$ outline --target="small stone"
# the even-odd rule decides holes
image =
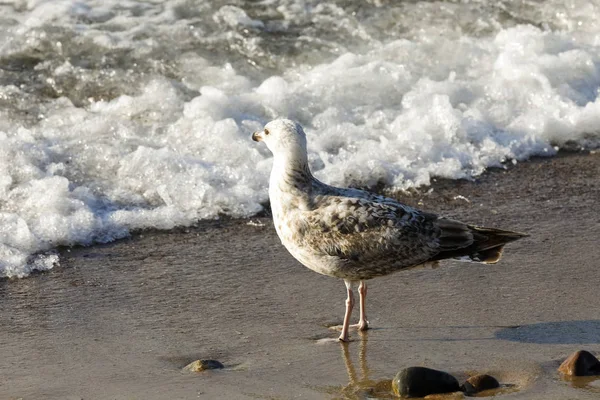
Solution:
[[[467,394],[467,395],[471,395],[486,390],[499,388],[500,386],[499,382],[493,377],[489,375],[485,374],[479,374],[470,377],[461,387],[461,390]]]
[[[223,369],[224,365],[220,362],[216,360],[197,360],[184,367],[184,370],[195,372],[199,372],[207,370],[218,369]]]
[[[572,354],[562,363],[558,369],[559,372],[569,376],[589,376],[600,375],[600,362],[594,355],[589,352],[584,350],[580,350]]]
[[[402,370],[397,374],[392,383],[393,389],[396,395],[406,397],[424,397],[433,394],[456,392],[460,390],[458,382],[453,376],[445,372],[424,367],[410,367]]]

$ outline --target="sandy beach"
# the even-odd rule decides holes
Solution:
[[[306,399],[383,397],[389,380],[403,367],[422,366],[445,370],[463,378],[470,372],[490,372],[510,389],[498,399],[597,399],[600,395],[600,380],[564,382],[555,370],[563,359],[578,348],[600,354],[600,269],[599,154],[566,153],[553,158],[537,159],[502,170],[491,170],[474,181],[443,181],[400,198],[408,203],[472,223],[526,232],[532,236],[508,245],[501,263],[489,266],[448,261],[437,269],[415,269],[371,281],[367,312],[373,329],[362,335],[352,331],[350,344],[321,343],[317,340],[338,335],[326,326],[341,323],[345,295],[342,281],[319,275],[298,264],[280,244],[269,217],[201,222],[194,227],[164,232],[142,232],[113,244],[60,249],[60,267],[22,279],[0,280],[2,306],[0,340],[0,398],[5,399]],[[217,359],[227,368],[195,374],[181,371],[187,363],[197,359]]]

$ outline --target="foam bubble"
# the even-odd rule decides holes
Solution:
[[[227,5],[222,7],[213,15],[213,19],[218,23],[224,22],[225,23],[232,27],[237,27],[239,24],[245,27],[260,28],[264,28],[262,21],[256,20],[249,18],[245,11],[241,8],[229,5]]]

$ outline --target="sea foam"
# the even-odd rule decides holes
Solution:
[[[254,10],[254,15],[236,6],[198,5],[198,11],[183,2],[168,2],[162,6],[128,1],[125,13],[116,2],[62,2],[29,2],[21,9],[5,5],[0,34],[6,40],[0,51],[4,73],[0,77],[0,227],[0,276],[20,276],[58,264],[56,247],[109,242],[143,228],[169,229],[224,215],[247,218],[261,211],[268,200],[267,186],[272,160],[267,148],[250,140],[250,134],[272,119],[282,117],[297,119],[307,131],[311,165],[317,178],[331,184],[370,187],[381,184],[396,190],[429,184],[433,177],[470,178],[509,160],[525,160],[534,155],[553,155],[564,144],[590,148],[598,144],[600,121],[600,17],[598,8],[583,4],[555,14],[549,1],[533,14],[537,24],[501,21],[476,7],[461,15],[452,3],[436,3],[447,15],[425,2],[404,11],[436,24],[409,23],[384,35],[391,21],[378,9],[360,19],[338,4],[284,1],[274,17],[271,10]],[[294,37],[297,53],[276,47],[301,25],[301,34]],[[201,50],[213,46],[214,58]],[[203,44],[197,52],[190,43]],[[459,15],[460,33],[454,25]],[[326,25],[330,30],[312,31]]]

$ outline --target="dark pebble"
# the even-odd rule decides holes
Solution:
[[[445,372],[423,367],[410,367],[402,370],[397,374],[392,383],[393,389],[396,395],[406,397],[424,397],[431,394],[448,393],[455,392],[460,390],[458,382],[453,376]]]
[[[184,370],[195,372],[199,372],[207,370],[218,369],[223,369],[224,365],[220,362],[216,360],[197,360],[184,367]]]
[[[471,395],[486,390],[499,388],[500,386],[499,382],[493,377],[489,375],[485,374],[480,374],[472,376],[461,386],[461,390],[467,394],[467,395]]]
[[[568,376],[589,376],[600,375],[600,362],[594,355],[589,352],[584,350],[580,350],[572,354],[562,363],[558,369],[558,371]]]

